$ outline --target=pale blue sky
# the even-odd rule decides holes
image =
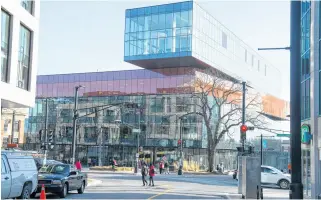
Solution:
[[[38,75],[53,74],[100,71],[120,70],[137,68],[136,66],[123,62],[123,35],[125,23],[125,9],[174,2],[176,1],[132,1],[41,1],[40,31],[39,44],[39,58]],[[290,15],[290,5],[289,1],[204,1],[198,0],[197,2],[214,17],[221,22],[232,31],[246,43],[254,49],[261,47],[281,47],[289,45],[290,25],[289,27]],[[283,93],[282,98],[289,100],[289,52],[285,51],[260,52],[260,54],[281,71],[283,78]]]

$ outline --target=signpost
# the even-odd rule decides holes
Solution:
[[[303,124],[301,127],[301,142],[304,144],[310,144],[310,142],[312,138],[312,136],[310,130],[310,126],[306,124]]]

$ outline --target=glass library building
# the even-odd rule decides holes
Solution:
[[[204,72],[206,68],[215,68],[225,74],[239,80],[246,80],[252,83],[255,88],[266,95],[265,113],[276,118],[286,118],[288,104],[277,97],[280,87],[279,78],[280,74],[276,69],[194,2],[185,2],[125,10],[124,61],[145,69],[135,70],[47,75],[38,76],[37,81],[36,106],[29,111],[26,149],[40,149],[41,137],[38,132],[44,128],[46,104],[46,98],[48,103],[48,128],[54,132],[55,148],[48,154],[55,159],[68,161],[71,157],[72,125],[75,96],[75,87],[80,85],[85,87],[79,88],[78,107],[80,117],[77,121],[77,156],[84,164],[97,165],[100,157],[102,165],[106,165],[113,158],[123,165],[134,166],[137,145],[141,146],[144,159],[152,159],[156,162],[165,156],[171,162],[177,161],[179,154],[179,144],[182,140],[184,160],[196,162],[200,167],[206,168],[207,164],[206,152],[207,142],[207,137],[202,117],[195,115],[182,116],[196,109],[198,99],[191,97],[195,90],[192,83],[199,74]],[[236,156],[236,143],[229,140],[223,140],[217,149],[227,157],[220,161],[233,170],[236,166],[236,159],[227,156]],[[123,106],[129,103],[135,103],[135,108]]]

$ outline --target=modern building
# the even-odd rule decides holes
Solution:
[[[48,103],[48,128],[55,133],[55,147],[48,155],[60,160],[69,160],[71,155],[72,125],[73,111],[75,99],[75,86],[84,86],[78,90],[79,97],[78,102],[79,116],[86,116],[79,119],[77,129],[77,157],[85,163],[98,164],[99,158],[102,164],[107,164],[111,158],[116,158],[121,163],[132,166],[134,164],[138,141],[147,159],[153,157],[160,159],[165,155],[170,160],[176,161],[179,155],[178,150],[180,138],[183,138],[183,146],[184,158],[189,161],[195,161],[200,166],[207,166],[206,150],[207,144],[207,135],[202,117],[195,115],[189,115],[184,118],[179,117],[198,109],[196,105],[200,99],[192,97],[197,88],[193,83],[199,77],[206,76],[207,69],[214,69],[234,80],[243,81],[260,92],[262,101],[263,114],[275,130],[289,130],[288,124],[284,120],[288,113],[289,103],[279,98],[281,81],[280,72],[238,38],[230,31],[207,13],[194,2],[184,2],[126,10],[126,26],[124,38],[124,60],[146,69],[121,71],[81,73],[54,75],[42,75],[37,78],[36,104],[29,113],[26,149],[39,149],[43,135],[39,135],[39,131],[44,129],[44,124],[46,112],[46,99]],[[217,149],[220,153],[225,154],[223,162],[228,164],[231,169],[236,168],[236,159],[229,159],[236,156],[236,147],[240,138],[239,127],[236,127],[232,139],[224,138]],[[254,138],[265,131],[256,130],[249,134],[249,138]],[[126,107],[129,102],[136,102],[137,108]],[[283,165],[287,166],[289,160],[282,160]],[[213,109],[213,115],[217,116],[217,110]],[[96,113],[99,108],[105,109]],[[140,135],[136,129],[141,129]]]
[[[304,189],[304,194],[312,198],[312,199],[317,198],[321,193],[321,116],[321,80],[321,61],[320,63],[321,52],[320,48],[321,44],[321,5],[320,1],[302,1],[301,16],[301,28],[302,32],[301,55],[302,59],[301,64],[302,69],[301,80],[301,105],[302,127],[301,131],[302,133],[302,170]],[[303,137],[312,134],[312,140],[307,137]]]
[[[13,135],[7,132],[5,127],[9,126],[10,128],[12,123],[19,123],[6,115],[11,112],[11,117],[13,112],[17,108],[24,108],[33,107],[35,101],[36,83],[38,48],[38,38],[40,2],[39,0],[30,1],[28,0],[3,0],[0,2],[1,10],[1,77],[0,85],[1,113],[5,113],[6,116],[3,119],[0,113],[1,121],[1,141],[8,141],[7,135]],[[18,137],[19,134],[15,134],[14,137]]]

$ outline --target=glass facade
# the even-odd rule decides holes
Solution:
[[[135,65],[148,69],[158,68],[157,66],[169,67],[192,66],[201,68],[208,67],[214,67],[225,72],[233,76],[247,78],[250,82],[261,83],[262,91],[273,94],[279,90],[279,84],[270,84],[277,80],[281,80],[280,72],[247,45],[233,33],[193,1],[184,2],[130,9],[126,10],[125,17],[124,52],[124,60]]]
[[[309,1],[302,1],[301,12],[301,116],[302,120],[309,119],[311,114],[310,107],[310,53],[310,43],[311,27],[310,29],[311,23],[311,2]]]
[[[320,92],[321,88],[321,59],[320,61],[321,57],[321,2],[319,2],[319,113],[321,116],[321,90]]]
[[[192,44],[192,20],[193,16],[192,13],[193,1],[171,4],[170,4],[126,10],[125,31],[125,50],[124,55],[126,60],[146,59],[176,57],[191,56]]]
[[[11,16],[6,11],[2,10],[1,11],[1,81],[6,82],[8,82],[8,66],[9,48],[10,34],[11,20]]]
[[[31,62],[30,58],[31,58],[31,32],[29,29],[22,25],[20,25],[20,32],[18,61],[17,80],[17,87],[27,90],[28,90],[29,79],[30,75]]]
[[[71,144],[72,136],[72,122],[75,86],[80,85],[86,86],[79,90],[79,100],[80,116],[94,112],[93,107],[110,105],[114,106],[104,110],[98,115],[94,114],[78,119],[77,138],[78,151],[82,152],[81,147],[89,145],[93,148],[97,148],[99,131],[97,131],[97,125],[102,132],[102,143],[106,156],[105,163],[112,156],[122,159],[128,157],[133,163],[137,142],[137,135],[132,132],[134,128],[141,127],[140,144],[147,150],[152,150],[155,146],[167,152],[176,152],[181,130],[184,141],[184,151],[199,154],[207,145],[202,118],[195,115],[191,115],[181,120],[177,118],[196,109],[192,104],[198,101],[190,97],[194,89],[190,86],[195,74],[188,68],[164,68],[157,70],[137,70],[106,72],[38,76],[37,83],[36,104],[34,108],[30,109],[28,121],[28,134],[36,138],[40,130],[44,128],[45,106],[45,98],[49,98],[48,127],[55,131],[56,151],[66,151]],[[118,104],[132,102],[137,103],[138,107],[136,111],[118,106]],[[97,150],[87,149],[88,153],[97,157]],[[177,159],[176,155],[171,155],[172,159]],[[70,153],[64,153],[65,159]]]
[[[31,14],[33,14],[33,5],[34,1],[32,0],[21,0],[21,6]]]

